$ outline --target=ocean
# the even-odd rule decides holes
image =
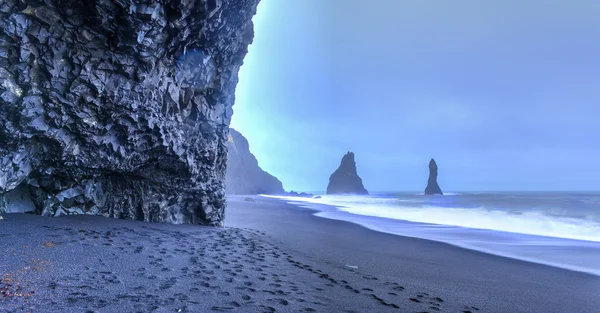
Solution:
[[[464,248],[516,259],[600,275],[600,193],[517,192],[489,193],[448,193],[443,196],[429,196],[413,193],[396,193],[392,192],[361,196],[340,196],[322,195],[320,199],[293,197],[275,197],[319,211],[314,215],[355,223],[376,231],[443,242]]]

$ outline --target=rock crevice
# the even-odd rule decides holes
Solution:
[[[0,3],[0,196],[0,211],[6,211],[14,199],[28,196],[35,209],[35,213],[51,216],[67,214],[96,214],[112,217],[161,222],[223,225],[225,194],[226,145],[238,72],[253,36],[252,18],[259,0],[174,0],[170,1],[150,0],[127,1],[113,0],[5,0]]]

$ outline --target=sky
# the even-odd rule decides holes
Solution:
[[[355,152],[358,171],[368,191],[420,191],[426,187],[429,158],[435,158],[439,167],[439,185],[446,191],[579,190],[600,191],[600,18],[600,0],[460,0],[446,1],[372,0],[368,2],[360,0],[261,0],[255,19],[255,38],[241,69],[231,127],[241,132],[249,141],[251,151],[257,158],[261,167],[281,180],[286,190],[325,191],[330,176],[348,150]]]

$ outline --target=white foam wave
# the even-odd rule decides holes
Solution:
[[[536,212],[525,212],[517,214],[499,210],[488,210],[480,208],[451,208],[430,206],[416,207],[406,206],[406,201],[415,202],[415,199],[406,200],[402,199],[354,196],[323,196],[319,199],[292,197],[277,197],[299,206],[319,211],[316,216],[355,223],[376,231],[409,237],[413,237],[442,242],[464,248],[497,255],[596,275],[600,276],[600,266],[597,261],[600,257],[600,224],[591,220],[551,216]]]
[[[508,232],[560,238],[595,241],[600,242],[600,224],[580,219],[552,217],[536,212],[524,212],[519,215],[497,210],[473,209],[433,207],[412,208],[355,206],[339,208],[340,210],[355,214],[380,217],[425,223],[455,226],[478,229],[484,229]]]
[[[295,197],[277,197],[285,200],[296,201],[335,206],[341,211],[359,215],[377,217],[421,223],[445,225],[476,229],[483,229],[514,233],[560,238],[600,242],[600,223],[589,219],[551,216],[536,211],[515,213],[501,210],[492,210],[481,208],[460,208],[429,206],[425,205],[418,207],[399,206],[399,204],[406,201],[415,202],[415,199],[407,200],[402,199],[356,196],[323,196],[319,199]]]
[[[443,197],[444,196],[454,196],[461,195],[463,194],[451,192],[443,192]],[[419,192],[421,193],[416,193],[413,195],[421,196],[425,195],[424,192]],[[442,196],[442,195],[432,195],[435,196]]]
[[[507,233],[476,229],[458,228],[450,226],[443,226],[431,227],[426,224],[404,222],[374,218],[363,217],[342,212],[323,211],[315,214],[320,217],[346,221],[358,224],[375,231],[442,242],[463,248],[515,259],[587,273],[600,276],[600,265],[596,262],[600,256],[600,243],[596,242],[537,236],[514,234],[510,236],[502,236],[502,234],[512,234]],[[305,207],[316,209],[309,204]],[[461,229],[468,232],[459,231]]]

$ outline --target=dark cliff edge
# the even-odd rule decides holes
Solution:
[[[425,190],[425,195],[443,195],[443,194],[439,186],[437,181],[438,173],[438,168],[436,163],[433,157],[430,161],[429,166],[429,174],[428,183]]]
[[[356,166],[354,153],[348,152],[343,158],[338,168],[330,177],[327,189],[327,194],[350,194],[367,195],[368,191],[364,188],[362,180],[358,175]]]
[[[47,216],[71,214],[95,214],[109,217],[157,222],[223,225],[225,199],[226,145],[238,72],[253,38],[252,18],[259,0],[135,1],[101,0],[80,1],[76,0],[7,0],[0,3],[0,149],[0,211],[27,210]]]
[[[285,193],[281,182],[275,177],[261,169],[256,158],[249,150],[249,143],[245,137],[234,129],[230,129],[230,133],[227,144],[228,150],[227,172],[226,179],[226,193],[232,195],[244,195],[265,194],[280,195]]]

